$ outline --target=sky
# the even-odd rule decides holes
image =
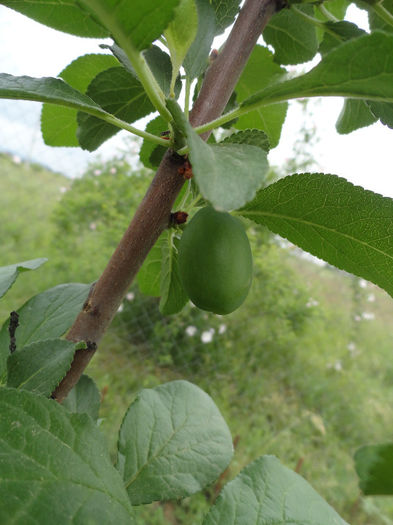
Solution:
[[[309,105],[312,113],[309,124],[315,124],[319,141],[313,149],[314,157],[322,172],[335,174],[367,189],[393,197],[393,172],[392,159],[393,131],[379,123],[343,136],[336,133],[335,124],[344,100],[326,97],[322,99],[312,99]],[[103,51],[98,47],[102,40],[79,38],[53,30],[0,5],[0,71],[15,75],[44,76],[55,76],[74,59],[82,54]],[[101,146],[96,154],[83,151],[77,148],[51,148],[43,144],[39,128],[40,103],[0,100],[0,150],[12,152],[30,160],[40,161],[51,168],[72,176],[80,175],[89,161],[98,155],[109,159],[123,143],[125,132]],[[270,152],[269,159],[272,165],[282,165],[292,154],[293,146],[304,118],[299,104],[291,103],[279,146]],[[367,29],[366,13],[351,6],[346,17]],[[144,128],[144,122],[140,122],[139,127]]]

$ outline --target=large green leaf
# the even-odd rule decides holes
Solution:
[[[379,31],[371,34],[367,34],[343,43],[326,55],[318,65],[309,72],[296,78],[279,83],[274,83],[241,103],[241,110],[249,111],[258,107],[283,101],[288,99],[321,96],[342,96],[387,102],[393,102],[393,36]]]
[[[198,13],[198,28],[196,36],[184,60],[183,65],[187,75],[191,79],[196,78],[203,73],[208,64],[208,58],[209,54],[216,30],[215,17],[214,10],[212,4],[203,0],[196,0],[196,4]]]
[[[253,198],[256,192],[264,183],[268,168],[267,155],[266,151],[255,145],[230,143],[207,144],[198,136],[184,116],[176,102],[168,100],[167,104],[172,113],[181,132],[186,137],[189,149],[189,157],[192,167],[192,171],[201,193],[217,210],[233,210],[240,207]]]
[[[88,88],[87,94],[108,112],[125,121],[131,123],[145,116],[155,110],[146,94],[142,85],[132,74],[122,67],[114,67],[101,72],[93,79]],[[77,132],[78,140],[82,148],[91,151],[95,150],[104,142],[119,131],[119,128],[100,119],[85,113],[78,113],[78,122],[79,126]]]
[[[274,456],[263,456],[253,462],[241,471],[241,473],[224,487],[215,504],[211,509],[204,520],[203,525],[320,525],[348,525],[336,512],[302,477],[284,466]]]
[[[72,389],[62,403],[62,406],[67,408],[70,412],[79,413],[86,413],[94,420],[98,419],[101,397],[100,393],[93,379],[88,376],[83,374],[76,385]]]
[[[16,331],[16,345],[18,349],[36,341],[47,339],[57,338],[63,335],[68,329],[81,309],[89,291],[90,285],[74,283],[57,286],[33,297],[29,300],[17,311],[19,315],[19,326]],[[4,372],[6,362],[9,352],[8,320],[3,325],[0,331],[0,377]]]
[[[99,24],[94,16],[76,0],[69,0],[65,3],[64,0],[1,0],[0,4],[11,8],[43,24],[55,29],[78,36],[101,38],[109,36],[109,31]]]
[[[70,368],[77,345],[73,342],[60,339],[49,339],[32,343],[12,353],[9,357],[7,363],[8,374],[7,381],[7,386],[31,391],[37,394],[48,396],[53,392]]]
[[[33,270],[38,268],[48,260],[45,258],[39,258],[33,260],[25,261],[10,265],[6,266],[0,267],[0,297],[4,296],[4,295],[14,283],[19,274],[26,271]]]
[[[267,227],[316,256],[339,268],[364,278],[376,284],[393,296],[393,246],[391,233],[393,222],[393,199],[385,197],[354,185],[342,178],[333,175],[317,174],[297,174],[282,179],[259,192],[256,198],[240,211],[241,215]]]
[[[303,18],[303,17],[297,10],[284,8],[272,16],[263,32],[263,37],[266,42],[274,47],[275,51],[274,60],[280,64],[299,64],[310,60],[314,57],[318,50],[318,43],[316,30],[315,26]],[[308,15],[312,16],[314,12],[313,6],[305,4],[296,8]]]
[[[0,493],[0,522],[4,524],[12,523],[19,525],[45,523],[54,523],[58,525],[112,523],[130,525],[134,522],[131,508],[120,476],[112,465],[104,439],[93,421],[85,414],[72,414],[55,402],[25,391],[3,388],[0,391],[0,438],[1,460]]]
[[[185,305],[189,298],[182,285],[178,265],[178,246],[179,240],[173,230],[165,233],[164,241],[162,245],[162,262],[161,277],[160,294],[161,296],[159,308],[161,313],[165,315],[170,315],[179,312]]]
[[[50,104],[44,104],[42,109],[41,120],[41,129],[44,141],[47,145],[54,146],[80,146],[76,136],[77,128],[77,110],[61,106],[57,106]],[[85,93],[90,83],[95,76],[102,71],[118,65],[118,61],[112,55],[96,54],[88,54],[80,57],[69,64],[66,68],[62,70],[59,76],[72,87],[83,93]]]
[[[152,42],[159,38],[174,16],[174,10],[179,3],[179,0],[168,0],[158,3],[157,0],[132,0],[132,2],[125,2],[122,0],[80,0],[80,4],[84,5],[94,13],[105,27],[109,29],[116,41],[121,45],[124,40],[128,41],[132,46],[138,50],[142,50],[148,48]]]
[[[233,448],[230,432],[221,414],[211,398],[196,386],[185,381],[175,381],[158,386],[153,389],[145,389],[140,392],[125,415],[119,434],[117,467],[123,478],[130,500],[133,505],[155,501],[182,498],[199,491],[215,480],[227,466],[233,454]]]
[[[26,76],[15,76],[3,73],[0,73],[0,98],[13,99],[20,99],[51,103],[72,108],[89,113],[99,117],[107,113],[95,103],[92,99],[76,90],[60,79],[48,77],[40,78],[34,78]]]
[[[266,48],[262,46],[256,46],[251,55],[235,89],[237,96],[237,101],[243,101],[272,82],[280,80],[286,72],[286,71],[274,62],[272,53]],[[234,125],[237,129],[242,129],[255,128],[264,131],[268,136],[272,147],[277,146],[280,138],[282,126],[286,116],[287,104],[283,103],[269,107],[258,108],[257,110],[240,117]]]
[[[355,462],[356,470],[360,479],[360,487],[364,494],[369,495],[393,495],[393,443],[370,445],[364,446],[357,450],[355,457]]]

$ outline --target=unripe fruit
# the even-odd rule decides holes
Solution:
[[[232,312],[240,306],[248,295],[252,279],[252,256],[249,242],[241,222],[226,212],[219,212],[210,207],[205,207],[197,212],[185,229],[179,244],[178,262],[180,274],[184,288],[195,305],[204,310],[211,311],[218,314],[227,314]]]

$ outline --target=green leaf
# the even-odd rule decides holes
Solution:
[[[334,17],[340,21],[344,19],[348,7],[350,2],[347,0],[324,0],[323,7]],[[329,17],[325,15],[325,13],[320,10],[317,5],[314,4],[314,17],[323,22],[328,22],[332,20]],[[317,37],[319,42],[321,42],[325,35],[325,31],[319,27],[316,27]]]
[[[246,144],[258,147],[262,149],[268,153],[270,149],[270,145],[269,140],[267,136],[263,131],[255,129],[245,129],[247,130],[237,132],[232,134],[224,139],[221,144],[233,143],[242,144]]]
[[[33,270],[38,268],[48,260],[45,258],[37,258],[37,259],[25,261],[10,265],[6,266],[0,267],[0,297],[4,296],[5,294],[13,284],[17,278],[19,274],[26,271]]]
[[[162,244],[162,259],[161,280],[160,293],[161,297],[159,306],[160,312],[164,315],[170,315],[181,311],[189,299],[187,294],[183,288],[179,272],[178,263],[178,245],[179,241],[174,231],[167,231]]]
[[[318,50],[318,43],[316,30],[315,26],[303,18],[296,10],[284,8],[272,16],[263,32],[263,37],[266,43],[271,45],[275,48],[274,61],[280,64],[299,64],[310,60],[314,57]],[[314,13],[314,9],[312,5],[301,5],[296,8],[311,17]]]
[[[34,78],[26,76],[15,76],[3,73],[0,73],[0,98],[29,100],[41,102],[46,102],[72,108],[89,113],[101,117],[107,113],[95,103],[92,99],[76,90],[60,79],[48,77],[40,78]]]
[[[58,339],[49,339],[32,343],[13,353],[8,357],[7,365],[8,371],[7,386],[31,391],[37,394],[41,394],[48,397],[53,392],[70,368],[76,348],[74,342]]]
[[[172,64],[172,79],[171,84],[174,84],[184,59],[197,33],[198,23],[198,14],[195,2],[194,0],[180,0],[179,4],[176,9],[174,17],[164,32],[167,44],[170,51]],[[174,91],[169,94],[174,97]]]
[[[359,99],[345,99],[341,112],[336,123],[336,128],[339,134],[347,134],[363,127],[368,126],[377,121],[377,119],[372,113],[366,101]],[[324,37],[321,43],[319,50],[322,55],[326,54],[342,44],[342,42],[364,35],[364,31],[354,24],[346,21],[333,22],[329,21],[324,24],[328,31],[324,33]]]
[[[20,349],[29,344],[37,341],[61,337],[70,327],[81,309],[90,289],[90,285],[74,283],[57,286],[35,296],[30,299],[17,311],[19,315],[19,326],[16,331],[16,341],[17,349]],[[3,325],[0,331],[0,377],[4,371],[9,352],[8,319]]]
[[[339,20],[344,19],[347,9],[350,4],[350,0],[325,0],[324,6],[329,13]],[[326,20],[326,18],[320,11],[316,5],[315,8],[316,17],[318,13],[320,20]]]
[[[163,146],[157,145],[152,142],[148,140],[144,139],[140,151],[139,156],[141,161],[144,165],[146,167],[153,170],[157,169],[166,150]],[[146,131],[155,135],[159,135],[163,132],[168,130],[168,124],[160,115],[147,124]]]
[[[87,413],[95,422],[98,418],[101,399],[100,393],[93,379],[88,376],[83,374],[76,385],[73,388],[62,403],[62,406],[66,408],[71,412],[76,413]]]
[[[268,164],[266,152],[258,147],[245,144],[225,144],[209,145],[204,142],[197,135],[193,138],[188,137],[190,149],[189,155],[195,179],[202,194],[217,210],[231,211],[240,207],[253,198],[257,190],[263,186],[268,170]]]
[[[364,35],[365,31],[361,29],[356,25],[350,22],[344,21],[335,22],[329,21],[324,24],[326,28],[323,39],[319,47],[319,52],[323,55],[327,54],[335,48],[341,45],[345,41]]]
[[[170,56],[157,46],[153,45],[142,53],[155,79],[165,95],[169,97],[172,68]],[[101,45],[100,47],[110,50],[113,54],[125,68],[129,72],[137,78],[138,78],[135,70],[123,49],[116,44],[110,45]],[[175,93],[176,97],[179,95],[182,87],[180,76],[178,76],[175,86]]]
[[[270,83],[281,79],[286,72],[280,66],[273,62],[273,55],[268,49],[262,46],[256,46],[253,51],[235,89],[238,101],[242,101]],[[256,128],[264,131],[268,136],[270,141],[271,147],[277,146],[280,138],[282,126],[286,116],[287,104],[283,103],[269,107],[259,108],[251,113],[241,116],[234,125],[237,129],[247,129]]]
[[[123,477],[126,489],[133,506],[154,501],[183,498],[201,490],[216,479],[227,466],[232,456],[233,450],[231,435],[225,421],[211,398],[196,386],[185,381],[175,381],[150,389],[142,390],[130,407],[124,418],[119,434],[117,467]]]
[[[140,51],[149,47],[152,42],[159,38],[174,16],[174,11],[180,0],[167,0],[164,2],[157,3],[157,0],[134,0],[131,2],[125,2],[122,0],[80,0],[80,3],[90,9],[110,31],[117,42],[121,44],[122,41],[127,40],[135,48]]]
[[[393,479],[392,475],[393,467],[393,443],[370,445],[364,446],[357,450],[354,457],[355,461],[355,467],[360,480],[360,487],[364,494],[369,495],[393,495]]]
[[[208,65],[208,59],[212,43],[216,32],[215,15],[212,4],[203,0],[196,0],[196,4],[198,15],[198,27],[196,36],[189,49],[183,63],[183,66],[189,79],[193,79],[199,77],[204,71]]]
[[[215,12],[216,22],[216,34],[221,34],[229,26],[233,23],[237,14],[239,10],[240,0],[210,0],[210,2],[213,7]]]
[[[55,523],[59,525],[101,523],[112,523],[130,525],[134,522],[131,508],[120,476],[112,465],[104,439],[93,421],[86,414],[72,414],[56,402],[26,391],[4,388],[0,390],[0,438],[1,458],[0,500],[8,503],[0,506],[0,522],[20,524],[41,523]]]
[[[387,22],[381,17],[378,14],[373,8],[368,8],[368,19],[369,23],[370,31],[381,30],[388,32],[393,32],[393,26]],[[393,0],[383,0],[383,2],[380,2],[381,6],[393,17]]]
[[[165,96],[169,96],[172,73],[172,67],[171,60],[168,54],[166,53],[157,46],[152,46],[147,50],[143,54],[158,84],[161,88]],[[175,96],[178,97],[182,88],[182,83],[179,75],[177,75],[174,90]]]
[[[93,79],[88,88],[87,94],[108,112],[125,121],[131,123],[145,116],[155,110],[146,94],[141,83],[130,73],[122,67],[115,67],[106,70],[100,73]],[[79,113],[77,137],[82,148],[93,151],[108,139],[121,130],[117,127],[93,116],[83,113]]]
[[[390,128],[393,128],[393,104],[391,103],[378,102],[372,101],[368,101],[368,105],[372,113],[375,117],[379,118],[382,123]]]
[[[336,512],[303,478],[280,463],[278,459],[272,456],[263,456],[244,468],[239,475],[226,485],[219,496],[203,522],[203,525],[242,525],[246,524],[259,525],[348,525]]]
[[[393,296],[393,246],[391,242],[391,232],[393,221],[393,200],[355,186],[344,179],[335,175],[315,174],[297,174],[282,179],[259,192],[256,198],[240,211],[241,215],[267,227],[312,254],[339,268],[364,278],[376,284]]]
[[[339,134],[347,134],[363,127],[368,126],[377,121],[377,118],[373,115],[367,102],[360,99],[345,99],[341,112],[336,123],[336,128]],[[322,55],[326,54],[342,44],[342,42],[356,38],[365,34],[363,30],[354,24],[346,21],[333,22],[329,21],[324,24],[327,29],[325,33],[319,49]]]
[[[309,72],[293,79],[271,85],[241,103],[241,108],[248,111],[261,106],[295,98],[323,96],[342,96],[387,102],[393,102],[393,35],[380,32],[375,32],[345,42],[325,56],[321,62]]]
[[[96,18],[76,0],[69,0],[65,3],[64,0],[0,0],[2,5],[9,7],[38,22],[60,31],[83,37],[103,38],[109,36],[109,32],[97,22]]]
[[[199,137],[186,119],[176,102],[168,100],[167,105],[173,116],[180,131],[187,139],[189,150],[189,159],[191,163],[194,177],[203,196],[218,210],[232,210],[240,207],[253,198],[257,189],[263,185],[268,170],[267,153],[259,147],[243,144],[207,144]]]
[[[80,146],[76,136],[77,128],[77,110],[61,106],[55,106],[51,104],[44,104],[42,109],[41,118],[41,129],[44,141],[47,145],[54,146]],[[85,93],[90,83],[95,76],[102,71],[118,65],[118,61],[112,55],[96,54],[88,54],[80,57],[69,64],[66,68],[62,70],[59,76],[72,87],[82,93]]]
[[[140,290],[143,294],[155,297],[159,297],[161,294],[161,270],[163,255],[163,245],[165,242],[164,233],[157,241],[147,256],[137,275],[137,282]]]
[[[368,126],[374,123],[378,120],[372,113],[369,106],[366,101],[354,99],[345,99],[344,102],[343,107],[337,120],[336,125],[337,132],[341,134],[348,134],[360,128]]]

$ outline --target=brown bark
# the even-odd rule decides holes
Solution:
[[[179,175],[178,170],[185,160],[169,150],[164,157],[148,191],[103,273],[92,289],[88,299],[67,335],[67,339],[74,341],[89,341],[90,347],[86,350],[77,350],[70,370],[51,396],[61,403],[78,380],[94,353],[96,345],[108,327],[130,285],[137,273],[146,256],[164,229],[168,227],[173,204],[184,182],[183,177]],[[200,93],[190,114],[190,121],[193,127],[213,120],[221,115],[233,91],[251,52],[268,20],[277,9],[278,0],[246,0],[222,50],[207,71]]]

